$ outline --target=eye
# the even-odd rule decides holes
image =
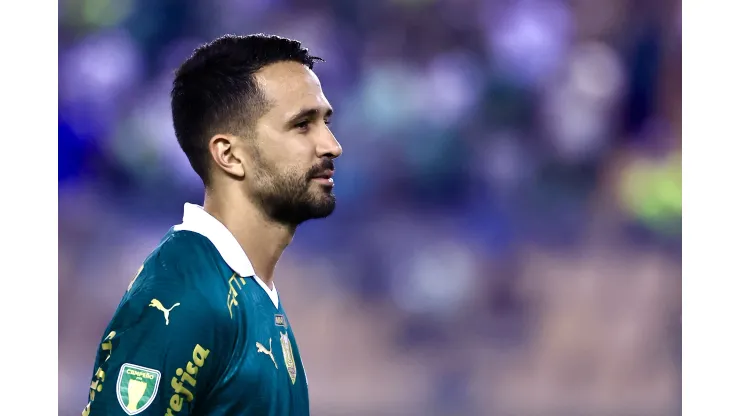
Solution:
[[[332,123],[331,119],[325,119],[324,123],[326,124],[324,125],[330,126]]]
[[[308,120],[304,120],[306,121],[302,121],[296,124],[295,125],[294,127],[300,131],[304,132],[308,131],[308,130],[310,126],[310,121]]]

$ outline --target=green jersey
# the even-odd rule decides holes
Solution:
[[[89,392],[89,402],[82,414],[86,416],[145,415],[272,416],[309,415],[309,405],[306,377],[291,326],[274,289],[270,289],[255,275],[251,264],[236,240],[223,225],[196,205],[186,205],[183,223],[170,231],[147,259],[131,283],[104,334],[96,360]]]

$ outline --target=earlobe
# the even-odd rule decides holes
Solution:
[[[215,167],[231,176],[242,178],[246,174],[238,151],[237,138],[233,136],[220,134],[212,137],[209,142],[209,152],[214,163]]]

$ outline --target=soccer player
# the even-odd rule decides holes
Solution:
[[[173,121],[178,142],[205,186],[205,206],[185,204],[182,223],[173,227],[146,260],[130,284],[102,338],[83,416],[154,415],[262,416],[309,415],[309,401],[306,377],[292,328],[272,280],[277,262],[301,222],[330,215],[336,205],[333,190],[334,159],[343,151],[328,126],[332,109],[312,68],[318,57],[311,56],[300,42],[274,36],[252,35],[248,36],[225,36],[198,48],[176,73],[171,95]]]

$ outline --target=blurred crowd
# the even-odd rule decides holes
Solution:
[[[681,3],[676,0],[154,0],[59,0],[59,415],[77,415],[85,405],[99,339],[135,271],[169,227],[180,222],[183,202],[202,203],[202,186],[177,146],[171,123],[169,91],[174,69],[200,44],[226,33],[271,33],[296,38],[325,61],[314,68],[336,112],[332,127],[345,152],[337,162],[337,211],[328,219],[304,224],[277,269],[276,283],[296,334],[309,376],[312,408],[317,416],[365,415],[658,416],[680,414],[681,304]]]

